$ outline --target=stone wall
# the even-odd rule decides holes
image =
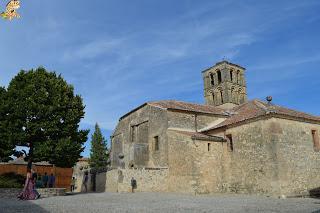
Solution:
[[[277,158],[277,144],[278,142],[274,136],[270,132],[266,125],[267,120],[261,120],[254,122],[229,129],[224,133],[227,135],[231,135],[233,143],[233,151],[230,151],[230,163],[225,165],[226,178],[225,181],[225,190],[231,192],[237,193],[270,194],[270,195],[279,194],[278,179],[278,174],[279,172]]]
[[[38,191],[38,192],[41,196],[41,198],[44,198],[58,196],[65,196],[66,194],[66,188],[41,188],[36,190]]]
[[[287,120],[281,119],[274,119],[270,121],[270,126],[276,124],[277,124],[275,133],[277,138],[278,144],[277,151],[278,149],[279,175],[279,185],[281,194],[288,195],[304,195],[309,194],[311,190],[319,189],[320,185],[320,152],[315,152],[311,130],[316,130],[320,133],[320,125],[311,124]]]
[[[166,137],[167,121],[166,111],[158,108],[147,105],[132,113],[121,120],[120,120],[112,137],[112,167],[116,168],[117,167],[128,168],[132,166],[135,167],[162,167],[167,166],[167,139]],[[159,143],[159,151],[154,150],[154,139],[158,135]],[[123,160],[119,159],[119,155],[121,152],[124,156]]]
[[[267,194],[275,196],[286,195],[286,196],[307,195],[312,190],[319,188],[320,184],[319,167],[320,169],[320,157],[319,152],[314,151],[311,129],[320,131],[320,126],[313,124],[284,119],[274,118],[267,118],[232,128],[219,132],[213,131],[209,134],[221,135],[219,136],[232,135],[233,147],[233,151],[229,151],[229,156],[225,155],[222,164],[224,179],[222,183],[223,187],[223,191],[238,193]]]
[[[73,173],[73,174],[76,179],[75,190],[73,191],[78,192],[85,192],[85,188],[83,184],[83,180],[85,172],[88,172],[88,177],[87,188],[87,192],[91,192],[93,191],[92,178],[92,174],[90,174],[90,170],[79,170],[75,173]]]
[[[191,137],[174,131],[168,131],[169,145],[169,166],[170,166],[168,190],[174,192],[181,192],[185,193],[198,194],[220,192],[222,187],[221,183],[224,178],[223,173],[223,166],[225,162],[223,160],[228,153],[226,152],[227,148],[225,143],[208,141],[192,140]]]
[[[205,114],[188,112],[180,111],[168,111],[168,128],[173,129],[181,129],[189,131],[196,131],[204,128],[213,123],[218,119],[220,118],[224,118],[226,116],[217,115]]]
[[[156,169],[115,169],[107,172],[106,177],[106,191],[111,192],[131,192],[131,179],[133,176],[137,183],[137,188],[134,190],[137,192],[164,192],[168,191],[167,187],[168,173],[168,169],[162,168]]]

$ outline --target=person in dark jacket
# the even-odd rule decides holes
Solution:
[[[49,178],[49,188],[51,188],[55,187],[55,176],[53,174],[52,172]]]
[[[89,176],[88,178],[88,174],[87,170],[84,174],[83,180],[83,184],[85,188],[85,192],[87,192],[87,189],[88,185],[87,187],[88,181]]]
[[[46,188],[48,187],[48,182],[49,178],[46,172],[45,173],[43,177],[42,176],[43,187]]]
[[[132,193],[134,193],[134,189],[138,188],[137,187],[137,181],[133,178],[135,177],[132,177],[131,182]]]

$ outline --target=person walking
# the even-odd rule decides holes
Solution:
[[[134,178],[133,176],[131,180],[131,185],[132,193],[134,193],[134,189],[138,188],[137,187],[137,183],[135,179]]]
[[[85,192],[87,192],[87,188],[88,178],[88,172],[86,171],[83,178],[83,183],[85,190]]]
[[[48,182],[49,178],[47,174],[47,173],[46,171],[43,177],[42,176],[43,187],[46,188],[48,187]]]
[[[24,200],[34,200],[39,198],[40,196],[40,195],[35,189],[35,181],[34,179],[30,168],[27,169],[27,174],[26,179],[23,190],[22,191],[18,196],[19,199]]]
[[[70,183],[71,191],[72,193],[75,189],[76,180],[75,177],[72,177],[71,184]]]
[[[54,188],[55,186],[55,176],[53,174],[52,172],[49,178],[49,188]]]

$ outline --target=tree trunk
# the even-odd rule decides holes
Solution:
[[[28,159],[27,170],[31,170],[32,168],[33,155],[33,151],[34,147],[33,149],[33,143],[31,142],[29,146],[30,149],[29,150]]]

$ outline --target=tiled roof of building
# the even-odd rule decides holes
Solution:
[[[181,130],[170,129],[168,130],[172,131],[189,136],[193,139],[200,140],[211,141],[220,142],[224,142],[226,141],[223,137],[207,135],[203,133],[198,132],[194,132]]]
[[[172,100],[165,100],[161,101],[149,102],[146,104],[153,106],[165,109],[170,109],[187,111],[194,112],[206,113],[211,114],[222,115],[226,115],[223,109],[213,106],[207,105],[203,105],[185,102]]]
[[[251,101],[250,101],[234,108],[226,112],[230,114],[230,117],[225,120],[219,124],[215,126],[208,130],[210,130],[215,129],[226,126],[234,124],[239,123],[255,118],[262,116],[271,114],[278,115],[285,117],[295,118],[312,121],[316,122],[320,122],[320,118],[319,116],[315,116],[301,112],[300,112],[279,106],[270,104],[256,99]]]

